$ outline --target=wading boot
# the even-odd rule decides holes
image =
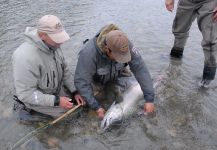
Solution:
[[[173,47],[171,50],[170,55],[172,57],[177,58],[181,58],[183,56],[183,52],[184,48]]]
[[[209,67],[205,66],[203,71],[203,75],[202,79],[199,83],[200,88],[201,87],[208,88],[212,80],[214,80],[216,71],[216,67]]]

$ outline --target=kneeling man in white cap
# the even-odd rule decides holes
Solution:
[[[25,42],[18,47],[13,54],[13,72],[16,95],[14,98],[19,104],[23,106],[23,109],[29,112],[37,112],[48,115],[53,117],[57,117],[64,113],[69,109],[73,107],[73,103],[70,99],[74,99],[76,103],[84,105],[85,103],[81,96],[75,91],[72,74],[69,69],[64,58],[60,45],[70,39],[69,35],[65,31],[61,22],[59,18],[55,16],[51,15],[46,15],[39,19],[39,20],[36,28],[32,27],[27,27],[25,33]],[[63,89],[63,86],[66,87],[71,94],[67,96],[66,95]]]

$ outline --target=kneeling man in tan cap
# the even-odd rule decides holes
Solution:
[[[80,52],[75,74],[75,84],[76,88],[82,96],[87,102],[89,106],[97,112],[99,118],[103,119],[105,111],[103,107],[97,100],[93,93],[94,93],[92,84],[105,85],[110,82],[114,83],[120,87],[121,91],[126,91],[126,89],[130,87],[133,79],[136,79],[140,85],[146,101],[144,105],[144,114],[150,113],[154,111],[154,93],[152,81],[148,70],[145,65],[144,61],[139,53],[133,45],[128,39],[126,35],[114,24],[109,24],[100,30],[93,38],[86,42],[84,46]],[[128,73],[125,72],[128,65],[135,77]]]

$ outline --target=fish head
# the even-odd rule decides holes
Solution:
[[[112,125],[116,123],[121,122],[124,114],[123,115],[123,110],[120,104],[117,104],[113,103],[108,110],[105,115],[101,123],[100,129],[101,128],[103,130],[105,130],[111,126]]]

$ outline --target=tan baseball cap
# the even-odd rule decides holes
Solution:
[[[59,43],[63,43],[71,38],[69,36],[64,29],[62,24],[59,18],[53,15],[46,15],[44,16],[43,17],[39,19],[37,26],[37,30],[41,32],[47,33],[48,35],[54,42]]]
[[[131,59],[131,54],[129,48],[129,41],[127,37],[122,31],[118,30],[113,30],[108,33],[105,38],[107,47],[110,49],[113,56],[117,62],[124,63],[129,62]]]

